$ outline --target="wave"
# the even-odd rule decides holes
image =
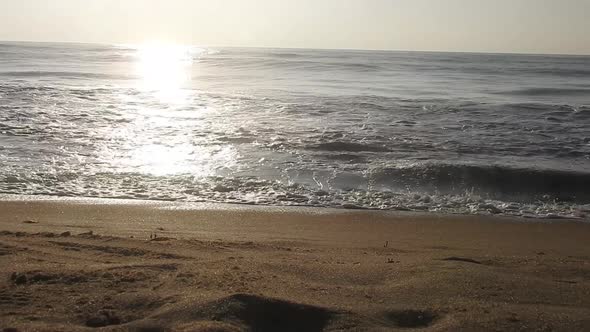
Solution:
[[[271,55],[275,57],[282,58],[299,58],[304,56],[303,54],[295,53],[272,53]]]
[[[410,188],[414,190],[447,194],[460,194],[466,191],[471,191],[483,196],[504,200],[531,201],[542,199],[555,199],[561,201],[584,203],[590,202],[590,173],[543,169],[516,168],[501,166],[459,165],[445,164],[426,164],[407,167],[384,168],[371,173],[371,181],[395,188]]]
[[[179,175],[163,177],[137,173],[99,173],[85,174],[69,172],[36,172],[24,173],[0,174],[0,194],[36,195],[154,200],[195,202],[216,202],[246,204],[308,206],[342,208],[417,211],[431,211],[441,213],[482,214],[490,213],[541,218],[550,217],[584,218],[585,213],[590,211],[589,201],[575,202],[553,201],[551,197],[541,197],[537,200],[520,201],[516,200],[501,200],[465,190],[457,194],[440,191],[412,190],[390,190],[319,188],[299,183],[285,183],[248,176],[234,177],[212,177],[196,178],[190,175]],[[396,178],[398,183],[405,177],[421,179],[422,184],[452,184],[458,181],[492,185],[497,180],[503,190],[510,190],[517,188],[531,190],[533,181],[548,178],[547,182],[541,190],[558,186],[561,192],[581,192],[581,186],[588,185],[590,174],[567,174],[550,171],[519,170],[502,168],[446,165],[448,166],[428,167],[393,168],[382,170],[377,177]]]
[[[549,95],[572,96],[586,96],[590,95],[590,88],[542,88],[539,87],[535,88],[526,88],[517,90],[496,92],[496,94],[500,94],[520,96],[540,96]]]
[[[27,78],[44,77],[67,78],[94,79],[128,79],[132,77],[122,75],[118,75],[98,73],[81,72],[59,71],[6,71],[4,72],[0,72],[0,76],[11,77],[20,78],[18,77]]]
[[[279,53],[267,54],[264,56],[251,56],[245,57],[239,54],[225,54],[218,56],[215,54],[198,58],[199,62],[218,66],[233,67],[243,69],[250,69],[254,68],[262,70],[283,69],[291,70],[314,71],[328,71],[355,72],[359,73],[387,71],[391,69],[379,64],[359,62],[341,61],[336,61],[332,58],[328,59],[324,59],[306,58],[303,54]]]
[[[590,77],[590,70],[586,70],[578,68],[567,69],[565,68],[535,68],[537,69],[526,70],[528,71],[523,70],[522,73],[529,73],[543,75],[559,76],[570,77]]]
[[[433,66],[428,70],[454,72],[460,71],[478,75],[504,75],[509,72],[515,75],[534,75],[545,78],[563,77],[564,78],[585,78],[590,77],[590,70],[578,68],[523,68],[518,66],[506,67],[510,65],[500,67],[492,65],[488,67],[476,66],[469,66],[459,62],[456,67],[446,66]],[[420,71],[427,70],[421,65],[415,65],[413,69]]]
[[[335,141],[333,142],[329,142],[308,146],[308,149],[313,150],[332,151],[341,152],[339,151],[352,152],[389,152],[390,150],[386,147],[381,145],[371,144],[356,143],[352,142]]]

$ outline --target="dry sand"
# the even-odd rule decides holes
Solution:
[[[98,200],[47,201],[41,200],[0,201],[0,331],[73,331],[80,330],[129,331],[356,331],[422,330],[443,331],[486,331],[490,330],[573,331],[590,330],[590,224],[567,221],[536,221],[495,217],[447,216],[298,208],[270,208],[218,205],[196,205]]]

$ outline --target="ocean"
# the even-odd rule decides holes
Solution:
[[[0,47],[0,193],[4,194],[283,205],[473,214],[498,214],[538,218],[590,218],[590,56],[571,56],[324,50],[186,47],[158,45],[114,45],[1,42]]]

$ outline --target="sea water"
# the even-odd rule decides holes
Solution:
[[[536,217],[587,217],[590,212],[590,57],[578,56],[402,52],[330,50],[209,48],[162,45],[115,45],[28,43],[0,43],[0,192],[5,194],[92,197],[330,207],[482,214],[503,214]]]

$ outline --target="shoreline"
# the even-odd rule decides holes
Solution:
[[[85,331],[93,327],[103,331],[285,331],[291,329],[313,331],[391,331],[413,329],[436,331],[456,330],[505,331],[529,330],[565,331],[590,329],[590,247],[584,245],[590,237],[590,223],[565,220],[536,220],[490,216],[445,215],[354,210],[204,204],[198,209],[187,209],[186,204],[165,202],[86,200],[0,200],[0,265],[0,327],[29,331],[60,330]]]
[[[79,197],[68,196],[37,195],[0,194],[0,202],[49,202],[74,205],[91,205],[140,206],[163,209],[193,211],[209,211],[230,210],[272,212],[322,214],[372,213],[391,216],[450,217],[483,219],[508,220],[526,222],[590,222],[587,216],[576,216],[544,215],[540,216],[530,215],[514,215],[502,213],[462,213],[458,212],[398,209],[360,208],[351,208],[323,206],[260,204],[229,202],[199,202],[168,200],[160,200],[125,198]]]
[[[419,225],[452,229],[462,229],[477,230],[483,228],[493,232],[494,227],[510,227],[520,231],[533,227],[560,228],[565,225],[572,227],[590,227],[585,219],[547,218],[529,218],[509,216],[495,214],[481,215],[407,211],[351,209],[320,207],[235,204],[227,203],[188,202],[78,197],[18,196],[0,196],[0,211],[4,216],[0,221],[1,226],[17,229],[51,231],[74,231],[78,229],[89,231],[101,232],[105,235],[126,237],[140,235],[151,230],[164,229],[166,234],[172,234],[180,238],[192,237],[196,234],[218,233],[229,236],[244,229],[257,232],[244,232],[242,236],[263,236],[256,233],[265,227],[273,231],[264,233],[264,237],[275,236],[281,232],[287,232],[294,228],[301,232],[301,225],[306,225],[299,237],[304,239],[314,231],[321,233],[332,230],[336,234],[340,228],[352,229],[356,232],[375,234],[376,230],[368,227],[377,227],[382,230],[410,225]],[[28,224],[22,221],[33,221]]]

